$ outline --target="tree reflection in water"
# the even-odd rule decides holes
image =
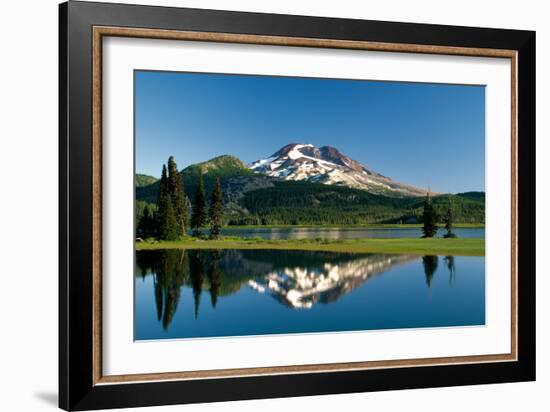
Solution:
[[[484,324],[484,258],[466,257],[314,251],[229,249],[174,250],[138,251],[136,255],[135,296],[136,339],[163,339],[187,337],[232,336],[318,331],[365,330],[404,327],[417,327],[475,325]],[[456,281],[456,267],[465,263],[475,276],[461,277],[460,282]]]
[[[449,272],[449,285],[452,285],[455,281],[456,270],[455,265],[455,260],[454,256],[447,256],[443,258]]]
[[[318,303],[328,304],[337,300],[363,284],[373,276],[384,272],[397,265],[417,260],[417,256],[397,255],[338,253],[329,252],[250,250],[174,250],[140,251],[137,255],[137,267],[136,276],[144,277],[152,274],[157,318],[165,330],[169,328],[177,310],[183,287],[190,287],[193,298],[194,317],[198,320],[203,293],[209,293],[212,308],[216,308],[220,296],[231,295],[247,285],[258,292],[264,291],[281,303],[294,308],[307,309]],[[437,266],[437,256],[427,256],[423,259],[428,287]]]
[[[212,260],[208,272],[208,279],[210,283],[210,289],[211,303],[213,308],[215,308],[217,303],[218,295],[220,293],[220,289],[222,281],[222,277],[219,265],[221,257],[220,253],[217,249],[212,252]]]
[[[157,318],[165,330],[169,327],[177,310],[182,286],[191,286],[193,293],[195,318],[198,318],[202,292],[207,289],[210,293],[212,305],[215,309],[222,284],[222,274],[219,267],[220,257],[220,250],[189,250],[177,249],[169,250],[163,250],[142,252],[137,254],[136,262],[138,267],[137,274],[141,277],[152,275],[153,279]]]
[[[422,260],[426,279],[426,283],[429,288],[431,288],[433,278],[438,266],[438,256],[423,256]]]
[[[202,254],[198,250],[193,250],[188,252],[189,258],[189,275],[190,273],[194,301],[195,319],[197,319],[199,310],[204,276],[203,269],[203,265]]]

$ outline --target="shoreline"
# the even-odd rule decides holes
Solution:
[[[428,239],[416,238],[375,239],[371,238],[340,240],[313,239],[272,240],[228,237],[214,240],[207,240],[188,238],[177,241],[143,241],[134,243],[137,250],[184,249],[255,249],[294,250],[336,252],[359,253],[378,253],[424,255],[485,256],[485,239],[473,238],[432,238]]]

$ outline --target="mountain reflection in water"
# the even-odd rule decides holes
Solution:
[[[274,268],[264,276],[261,281],[249,280],[249,287],[261,293],[268,292],[281,302],[295,308],[310,308],[318,302],[325,303],[333,302],[363,284],[371,277],[383,272],[396,265],[418,259],[418,256],[371,254],[356,256],[347,261],[332,262],[328,261],[318,266],[289,266]]]
[[[194,321],[200,321],[201,306],[206,304],[218,313],[218,299],[228,297],[237,303],[246,290],[258,296],[272,297],[284,307],[292,309],[312,310],[321,303],[330,306],[380,274],[391,271],[399,266],[418,261],[423,269],[426,287],[431,288],[434,276],[439,264],[439,256],[426,256],[338,253],[332,252],[264,250],[174,250],[137,251],[136,281],[150,282],[154,300],[156,322],[165,331],[169,331],[182,299],[182,294],[186,294],[188,308],[183,310],[192,312]],[[447,269],[450,286],[455,278],[454,256],[443,257],[443,267]],[[136,294],[136,310],[141,311],[145,304],[141,294]],[[257,302],[254,306],[240,309],[250,311],[261,310]],[[139,325],[140,317],[136,313],[136,319]],[[223,313],[226,318],[230,313]]]

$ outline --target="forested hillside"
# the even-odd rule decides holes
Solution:
[[[300,182],[275,182],[274,187],[247,192],[242,199],[243,205],[251,214],[230,220],[229,224],[261,224],[266,225],[289,224],[356,224],[379,223],[417,223],[421,221],[424,198],[392,198],[352,188]],[[484,223],[484,200],[474,200],[467,197],[452,195],[441,195],[433,197],[433,203],[436,211],[441,217],[448,206],[450,198],[456,223]]]
[[[220,178],[222,183],[233,177],[240,176],[248,176],[254,174],[238,158],[227,155],[222,155],[204,162],[191,165],[181,171],[183,179],[185,192],[190,199],[192,199],[197,184],[199,172],[203,174],[206,195],[209,196],[217,178]],[[156,203],[158,194],[159,185],[158,181],[148,186],[140,187],[136,187],[136,198],[150,203]]]

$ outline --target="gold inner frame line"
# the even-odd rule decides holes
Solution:
[[[175,380],[208,379],[251,376],[327,372],[409,367],[516,361],[518,348],[517,325],[517,193],[517,133],[517,52],[513,50],[375,42],[311,38],[168,30],[102,26],[93,26],[92,58],[92,89],[93,93],[92,110],[92,136],[93,240],[92,264],[93,288],[93,385]],[[326,48],[392,52],[503,58],[511,59],[511,159],[512,207],[511,224],[512,228],[511,251],[511,350],[510,354],[499,354],[371,361],[306,365],[298,365],[210,370],[154,373],[123,375],[103,375],[102,370],[102,230],[102,41],[104,36],[156,39],[302,47]]]

